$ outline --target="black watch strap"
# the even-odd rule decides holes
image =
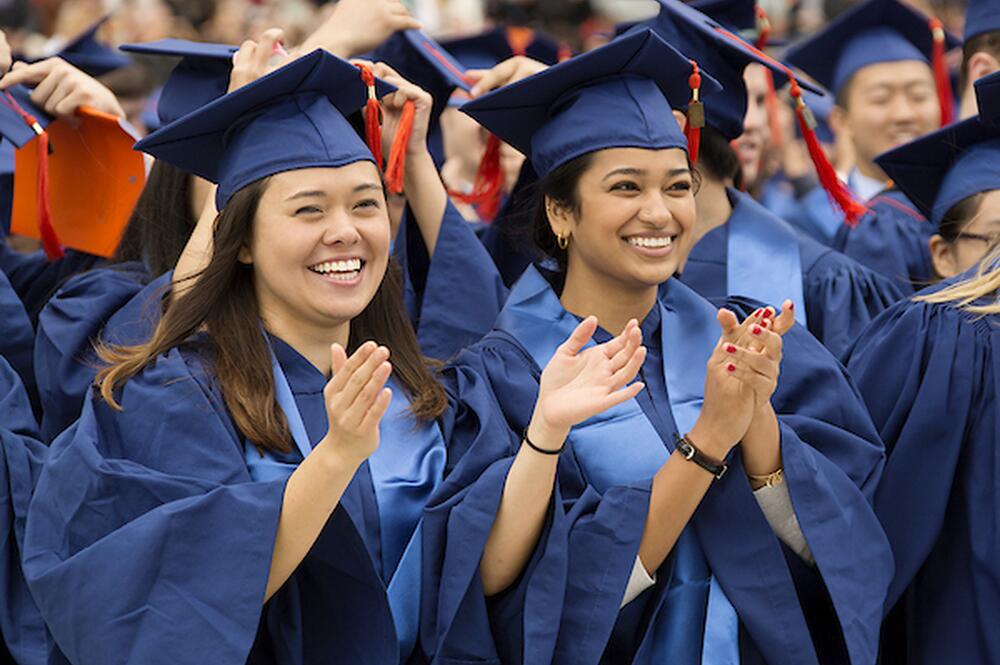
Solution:
[[[724,462],[718,463],[706,456],[697,449],[686,434],[682,436],[675,434],[675,443],[677,451],[687,460],[692,462],[713,475],[717,481],[721,479],[725,476],[729,466]]]

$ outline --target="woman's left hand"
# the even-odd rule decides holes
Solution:
[[[245,41],[233,57],[233,66],[230,76],[229,86],[227,92],[232,92],[260,78],[290,61],[293,57],[285,52],[282,46],[284,35],[282,29],[274,28],[265,31],[258,42],[250,40]]]

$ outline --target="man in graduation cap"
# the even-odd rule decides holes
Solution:
[[[959,79],[960,101],[959,114],[962,119],[977,115],[977,98],[974,88],[975,81],[1000,69],[1000,3],[995,0],[970,0],[966,10],[963,44],[963,56]]]
[[[899,190],[893,187],[874,159],[877,155],[923,135],[953,120],[953,105],[948,74],[943,59],[945,51],[961,43],[943,30],[939,21],[895,0],[868,0],[845,12],[821,31],[791,46],[784,57],[834,93],[836,102],[829,118],[834,131],[848,135],[855,152],[855,166],[846,176],[846,182],[860,199],[869,201],[870,213],[854,228],[841,228],[833,245],[856,260],[895,280],[904,293],[912,293],[915,284],[925,283],[933,276],[926,245],[932,229]]]

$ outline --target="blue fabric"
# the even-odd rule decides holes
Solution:
[[[549,68],[535,75],[491,92],[464,105],[462,109],[487,129],[529,157],[536,171],[543,176],[574,158],[599,149],[615,147],[664,148],[687,148],[686,140],[669,109],[687,104],[692,94],[686,80],[692,71],[690,61],[648,29],[621,37],[606,45]],[[701,94],[704,99],[719,91],[719,84],[703,72]]]
[[[393,255],[403,267],[407,294],[407,308],[414,325],[422,353],[431,358],[447,360],[489,332],[507,297],[507,291],[500,274],[486,249],[476,236],[474,229],[449,201],[442,218],[433,258],[429,257],[411,210],[407,206],[396,238]]]
[[[216,195],[217,208],[222,209],[235,192],[252,182],[283,171],[317,167],[337,167],[364,160],[375,161],[371,151],[345,117],[363,107],[369,94],[356,66],[318,49],[233,92],[213,101],[140,140],[136,148],[219,185]],[[391,91],[392,87],[376,79],[376,95],[381,96]]]
[[[20,564],[26,518],[32,491],[48,450],[40,441],[27,395],[18,376],[7,362],[0,356],[0,657],[8,652],[19,665],[43,665],[47,662],[48,640],[44,623],[25,581]]]
[[[96,33],[111,15],[107,14],[83,31],[64,46],[56,55],[91,76],[96,77],[131,64],[131,59],[114,49],[99,42],[96,37]]]
[[[378,512],[368,464],[361,466],[314,546],[293,575],[265,606],[262,602],[284,490],[284,479],[252,483],[243,453],[249,444],[235,429],[216,386],[205,370],[203,338],[197,337],[180,349],[172,350],[124,386],[118,395],[123,411],[114,411],[96,396],[86,401],[80,421],[56,439],[33,500],[24,544],[25,575],[58,647],[52,662],[95,663],[316,663],[335,655],[344,663],[399,663],[390,610],[378,566],[381,559]],[[318,440],[325,432],[324,378],[293,352],[284,356],[279,344],[278,353],[311,439]],[[293,463],[298,452],[278,459]]]
[[[892,610],[884,630],[883,662],[904,662],[916,665],[945,662],[990,663],[1000,660],[1000,638],[991,621],[1000,607],[997,513],[1000,500],[996,448],[1000,435],[997,397],[1000,393],[1000,328],[995,313],[984,318],[959,311],[950,304],[929,304],[906,299],[872,322],[846,360],[888,450],[888,462],[874,502],[895,554],[896,570],[885,609]],[[967,273],[924,292],[935,291],[969,277]],[[995,294],[979,302],[995,302]]]
[[[0,270],[0,321],[2,321],[2,336],[0,336],[0,357],[6,360],[20,378],[37,412],[39,406],[32,354],[32,347],[34,343],[35,331],[20,299],[4,273]]]
[[[969,0],[966,6],[963,41],[967,42],[977,36],[989,32],[1000,30],[1000,7],[995,0]]]
[[[142,290],[151,278],[142,263],[135,262],[97,269],[74,276],[65,283],[48,302],[40,313],[34,345],[34,365],[42,407],[41,430],[43,439],[48,443],[79,417],[86,396],[94,380],[98,363],[93,346],[111,317]]]
[[[1000,117],[1000,73],[995,72],[977,80],[974,84],[980,120],[994,125]]]
[[[882,448],[859,397],[840,365],[809,335],[795,327],[786,335],[782,382],[773,401],[781,422],[782,452],[793,504],[838,617],[852,662],[874,662],[881,608],[892,565],[887,546],[869,503],[882,467]],[[564,588],[558,638],[548,663],[598,662],[604,653],[612,662],[651,664],[656,643],[652,623],[663,605],[670,578],[668,568],[655,587],[619,612],[619,606],[646,521],[650,489],[649,482],[611,488],[602,493],[589,483],[572,446],[560,459],[555,498],[564,509],[545,537],[545,551],[536,570],[557,569]],[[731,472],[708,492],[692,523],[711,569],[735,607],[748,640],[739,645],[751,662],[817,662],[814,649],[782,551],[750,493],[738,457],[733,455]],[[512,431],[520,431],[531,418],[540,370],[520,342],[504,331],[495,331],[457,357],[456,367],[486,379]],[[742,314],[758,305],[750,302],[726,302]],[[616,624],[627,616],[634,620],[626,630],[617,630]],[[831,624],[815,627],[822,633],[838,630]],[[644,377],[663,371],[644,369]]]
[[[72,250],[68,250],[63,258],[50,262],[41,250],[28,254],[17,253],[5,243],[0,243],[0,271],[4,272],[21,301],[34,327],[37,322],[40,312],[51,297],[66,280],[76,274],[102,265],[103,259],[95,256]]]
[[[799,281],[809,330],[837,357],[844,352],[869,321],[902,296],[892,282],[803,234],[793,232],[798,248],[801,271]],[[744,217],[748,228],[765,228],[784,223],[746,195],[730,190],[730,198],[737,202],[729,222],[711,231],[701,238],[692,250],[681,278],[683,282],[706,298],[725,298],[749,290],[758,279],[755,275],[767,273],[773,266],[765,251],[759,252],[759,261],[754,265],[747,264],[743,272],[749,278],[738,283],[730,283],[730,251],[736,251],[729,241],[729,228],[737,216]],[[782,298],[767,303],[778,308],[784,299],[792,295],[792,289],[788,289]],[[761,234],[756,239],[760,244],[770,242],[774,234]]]
[[[928,57],[896,30],[890,27],[875,27],[864,31],[852,38],[843,48],[834,70],[831,82],[831,90],[839,92],[857,71],[867,66],[879,63],[914,60],[928,64]]]
[[[506,26],[498,26],[479,34],[464,36],[442,41],[441,45],[467,69],[490,69],[502,61],[515,55],[508,38]],[[525,49],[524,55],[548,65],[557,64],[559,53],[559,46],[552,37],[536,30],[531,41]]]
[[[870,213],[864,215],[855,228],[844,226],[840,228],[834,242],[834,248],[858,262],[892,281],[903,295],[909,295],[932,282],[935,275],[930,257],[929,240],[936,229],[917,211],[902,192],[893,189],[882,193],[867,203]]]
[[[832,246],[839,228],[844,224],[843,215],[834,205],[825,190],[813,181],[812,186],[803,194],[797,194],[795,186],[780,174],[766,181],[759,198],[761,204],[776,216],[787,222],[788,224],[826,246]]]

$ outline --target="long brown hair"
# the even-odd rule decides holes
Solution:
[[[290,435],[286,419],[276,400],[269,348],[261,327],[252,266],[238,262],[239,249],[248,242],[256,212],[267,182],[264,178],[235,193],[215,221],[213,252],[209,263],[185,293],[170,301],[149,342],[130,347],[98,346],[98,355],[106,364],[95,380],[106,403],[120,409],[113,392],[162,355],[202,329],[207,330],[212,369],[228,409],[241,433],[263,449],[290,451]],[[348,354],[370,338],[391,349],[394,375],[412,400],[411,413],[419,419],[428,421],[439,416],[447,406],[447,396],[420,352],[414,331],[404,312],[402,300],[402,279],[398,267],[391,260],[387,272],[370,304],[351,322]]]

